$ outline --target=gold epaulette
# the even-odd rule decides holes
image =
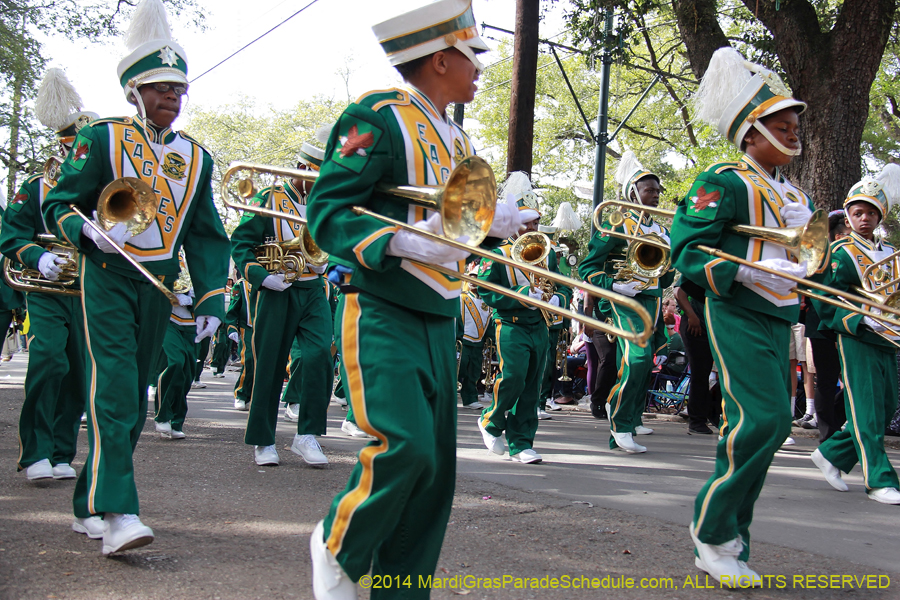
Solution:
[[[376,112],[387,106],[397,105],[401,106],[410,104],[411,100],[408,92],[400,88],[392,88],[383,90],[376,90],[365,93],[356,100],[356,104],[367,106]]]
[[[750,169],[749,165],[743,161],[735,161],[737,162],[715,163],[711,164],[705,171],[713,171],[718,174],[728,170],[746,171]]]
[[[43,173],[37,173],[28,177],[27,182],[28,183],[30,184],[43,177]]]
[[[110,123],[126,125],[130,125],[133,124],[133,119],[129,117],[106,117],[102,118],[96,119],[84,126],[87,127],[92,127],[99,124]]]

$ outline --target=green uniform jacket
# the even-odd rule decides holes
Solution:
[[[350,209],[358,205],[405,223],[413,224],[428,217],[425,210],[376,189],[379,183],[390,185],[442,185],[458,161],[475,153],[469,138],[452,120],[444,121],[428,98],[418,90],[398,88],[367,93],[346,109],[331,133],[320,174],[310,194],[309,211],[311,232],[317,243],[340,263],[354,268],[348,284],[365,292],[410,309],[453,318],[459,314],[460,281],[385,253],[396,229],[372,217],[356,215]],[[446,266],[462,272],[463,261]],[[482,246],[495,245],[501,241],[494,239]]]
[[[728,299],[730,303],[792,322],[797,322],[799,315],[799,296],[793,293],[780,297],[767,288],[734,281],[739,265],[707,254],[697,249],[700,244],[716,248],[750,261],[774,258],[789,259],[787,251],[772,243],[731,232],[725,227],[730,224],[742,224],[772,227],[784,227],[779,208],[790,202],[801,202],[814,211],[812,201],[804,192],[790,183],[778,171],[774,181],[746,154],[739,162],[714,164],[699,174],[685,198],[678,205],[671,232],[673,265],[686,278],[707,290],[710,296]]]
[[[38,235],[49,233],[41,214],[41,205],[50,187],[45,185],[42,176],[34,175],[24,183],[4,214],[2,230],[0,234],[0,251],[12,261],[24,264],[26,267],[37,270],[40,257],[45,252],[44,248],[34,243]]]
[[[589,244],[588,254],[579,266],[578,273],[586,282],[608,290],[612,290],[617,270],[614,263],[625,258],[629,240],[603,234],[603,230],[609,230],[613,228],[608,222],[604,222],[600,231],[596,231]],[[669,234],[667,229],[654,221],[651,217],[647,216],[638,224],[640,216],[638,212],[629,209],[625,216],[625,222],[613,230],[622,233],[634,235],[646,235],[655,233],[668,240]],[[654,298],[661,298],[665,290],[674,282],[675,272],[671,270],[665,274],[648,282],[648,289],[637,294]],[[597,300],[596,306],[599,313],[609,317],[611,309],[610,301],[604,298]]]
[[[487,339],[493,339],[494,331],[494,324],[490,308],[481,308],[482,299],[465,292],[461,297],[460,308],[460,316],[456,318],[456,339],[468,346],[482,346]]]
[[[231,235],[231,251],[235,266],[252,287],[254,293],[258,292],[267,276],[272,275],[258,262],[253,249],[267,241],[286,242],[296,237],[299,231],[300,224],[275,219],[271,217],[245,212],[239,225]],[[289,181],[282,186],[264,188],[254,197],[251,203],[257,206],[265,205],[272,210],[306,218],[306,204],[301,192]],[[302,288],[323,287],[322,277],[307,268],[292,285],[296,287]]]
[[[226,313],[224,322],[227,329],[227,334],[234,332],[240,333],[239,329],[247,329],[252,328],[253,320],[252,308],[255,302],[255,295],[251,290],[251,286],[247,283],[245,279],[240,279],[232,285],[230,304]]]
[[[5,311],[17,309],[25,305],[25,298],[23,293],[10,287],[5,281],[4,277],[0,277],[0,309]],[[2,221],[6,211],[0,206],[0,221]],[[2,227],[0,227],[0,234],[2,234]]]
[[[479,288],[479,294],[484,301],[494,309],[494,318],[530,324],[544,321],[540,309],[533,309],[514,297],[507,296],[490,291],[484,288]],[[506,266],[488,259],[482,259],[478,274],[479,279],[500,285],[518,294],[528,296],[530,285],[527,275],[519,269]],[[561,307],[568,307],[571,299],[571,290],[565,286],[556,286],[554,295],[558,296]],[[558,273],[557,257],[553,251],[548,254],[548,270]],[[491,251],[509,258],[512,243],[508,243]]]
[[[862,275],[866,267],[896,250],[887,243],[877,245],[867,240],[855,232],[851,232],[848,236],[832,243],[830,262],[826,270],[819,279],[826,285],[845,291],[856,293],[853,287],[862,286]],[[870,329],[864,322],[864,316],[856,312],[819,301],[814,300],[815,309],[820,317],[819,330],[831,330],[839,334],[856,336],[860,341],[892,351],[896,349],[895,346]],[[896,258],[890,262],[892,277],[896,277],[900,270],[900,262]],[[895,285],[886,289],[885,296],[897,290]],[[868,279],[871,286],[878,286],[870,274]]]
[[[72,244],[99,266],[135,279],[144,279],[121,255],[101,252],[90,239],[82,235],[83,220],[69,208],[75,203],[89,218],[96,208],[100,194],[107,184],[123,176],[139,177],[156,192],[158,201],[156,220],[146,231],[130,240],[125,249],[163,282],[174,282],[180,272],[179,251],[183,246],[188,267],[197,298],[194,308],[195,314],[224,318],[224,289],[228,268],[228,239],[212,198],[211,179],[213,164],[210,154],[190,137],[167,128],[160,132],[145,126],[141,117],[99,118],[81,129],[66,160],[62,165],[57,184],[47,195],[42,207],[43,217],[51,234]]]

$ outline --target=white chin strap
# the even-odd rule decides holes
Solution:
[[[457,38],[452,45],[454,47],[466,56],[473,64],[480,75],[483,72],[485,68],[483,64],[478,60],[475,54],[469,46]]]
[[[776,139],[762,122],[757,120],[752,124],[774,147],[787,156],[800,156],[802,152],[802,145],[795,149],[789,149]]]

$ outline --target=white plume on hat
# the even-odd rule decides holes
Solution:
[[[616,182],[624,187],[629,183],[632,176],[639,171],[644,170],[643,166],[639,161],[633,151],[628,150],[623,153],[614,176]]]
[[[531,221],[541,216],[538,210],[537,199],[533,191],[532,184],[527,173],[520,171],[516,171],[509,174],[507,180],[501,184],[499,191],[499,199],[516,206],[520,199],[527,208],[518,209],[523,212],[523,217],[525,221]]]
[[[143,0],[137,7],[132,15],[132,19],[125,36],[126,47],[131,51],[148,42],[155,40],[165,39],[172,40],[172,35],[165,8],[160,0]]]
[[[717,49],[712,56],[708,68],[703,76],[699,87],[692,99],[696,118],[713,126],[717,126],[725,111],[733,99],[737,97],[753,75],[747,66],[750,65],[738,51],[729,46]]]
[[[40,85],[35,103],[35,115],[44,126],[51,128],[55,131],[60,131],[71,123],[70,114],[81,111],[83,104],[82,99],[61,68],[50,68],[46,73]]]
[[[336,124],[336,122],[331,123],[319,126],[316,130],[315,135],[316,140],[324,147],[328,142],[331,132],[333,128]]]
[[[888,210],[900,203],[900,165],[893,163],[888,163],[875,178],[878,181],[882,184],[884,193],[888,202]]]
[[[582,226],[581,220],[574,210],[569,202],[562,202],[559,207],[555,218],[550,225],[561,231],[576,231]]]

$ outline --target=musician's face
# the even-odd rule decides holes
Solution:
[[[297,189],[302,193],[308,195],[312,188],[313,183],[298,179],[293,179],[292,182]],[[306,164],[299,162],[297,164],[297,169],[302,171],[311,170]]]
[[[880,214],[874,206],[867,202],[860,201],[852,204],[846,209],[846,225],[851,228],[866,239],[873,239],[874,232],[881,220]]]
[[[441,59],[443,66],[449,95],[452,102],[463,104],[472,101],[478,88],[475,83],[480,75],[474,65],[464,54],[454,48],[448,48],[436,54],[442,55]]]
[[[654,177],[647,177],[637,182],[636,187],[640,203],[646,206],[653,207],[658,206],[661,189],[659,181]]]
[[[524,224],[524,229],[519,232],[520,235],[529,232],[534,232],[538,231],[538,228],[540,219],[537,218]]]
[[[792,108],[787,108],[765,117],[760,121],[774,137],[778,141],[788,149],[795,150],[801,148],[799,121],[799,114]],[[746,152],[763,167],[779,167],[788,164],[793,157],[785,154],[769,142],[763,134],[752,126],[744,138],[746,145]]]
[[[162,85],[158,87],[169,87],[168,91],[164,92],[159,92],[153,84],[149,84],[138,87],[138,91],[141,95],[146,112],[145,117],[150,119],[155,125],[165,128],[170,126],[180,113],[182,99],[180,95],[176,94],[172,86],[182,84],[173,84],[169,86]]]

